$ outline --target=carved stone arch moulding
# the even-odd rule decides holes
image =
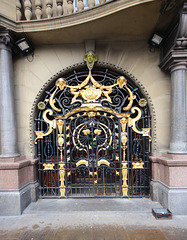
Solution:
[[[115,65],[103,62],[98,61],[95,65],[96,67],[103,68],[107,68],[113,71],[122,76],[125,76],[129,78],[132,82],[135,85],[139,88],[144,97],[147,101],[149,109],[152,119],[152,133],[151,131],[152,137],[152,151],[156,151],[157,149],[156,134],[156,116],[153,104],[148,92],[147,91],[140,81],[127,71]],[[37,106],[42,96],[47,88],[60,77],[71,72],[76,71],[85,67],[86,67],[86,64],[82,62],[83,63],[76,64],[61,70],[50,78],[43,86],[38,93],[36,97],[31,110],[30,119],[30,150],[32,155],[34,155],[34,148],[35,150],[34,143],[34,121],[35,115],[37,108]]]

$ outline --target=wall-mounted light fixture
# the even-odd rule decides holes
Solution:
[[[161,45],[163,38],[160,34],[156,33],[154,33],[150,39],[149,42],[152,46],[159,47]]]
[[[16,44],[20,52],[25,55],[32,54],[33,54],[34,50],[32,46],[29,41],[25,38],[23,38],[19,39],[17,42],[16,40]]]

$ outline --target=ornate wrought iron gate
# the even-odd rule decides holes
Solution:
[[[50,88],[46,93],[45,100],[38,104],[39,111],[35,120],[36,130],[36,135],[35,144],[37,144],[37,154],[39,161],[39,165],[40,197],[129,197],[149,196],[150,167],[149,157],[150,151],[150,119],[149,110],[147,106],[146,100],[142,98],[142,94],[132,85],[127,85],[127,80],[123,77],[117,77],[112,73],[108,69],[104,71],[96,70],[95,73],[91,73],[96,56],[92,54],[90,60],[88,55],[86,55],[87,65],[89,69],[89,74],[85,75],[86,70],[66,76],[66,82],[62,77],[57,80],[55,86]],[[132,92],[136,90],[136,95]]]

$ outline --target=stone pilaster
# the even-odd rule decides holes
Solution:
[[[18,156],[17,150],[16,129],[16,125],[14,109],[14,92],[13,71],[12,54],[10,46],[10,37],[8,31],[2,31],[4,32],[0,32],[0,158],[5,157],[9,158]]]
[[[37,160],[29,157],[22,156],[20,157],[17,151],[16,124],[14,106],[14,83],[12,55],[11,46],[12,42],[8,31],[0,31],[0,215],[17,215],[21,214],[26,207],[33,201],[36,201],[38,197],[38,187],[36,171]]]
[[[171,79],[171,93],[170,104],[171,102],[170,111],[171,112],[170,119],[170,131],[171,135],[169,149],[169,153],[180,154],[186,154],[187,152],[186,137],[186,65],[187,63],[183,62],[179,62],[179,63],[172,65],[170,69]]]

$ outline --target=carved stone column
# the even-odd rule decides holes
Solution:
[[[23,211],[32,201],[36,201],[38,197],[38,185],[37,181],[36,168],[37,160],[31,157],[20,156],[17,152],[16,125],[14,109],[14,91],[12,53],[10,45],[11,45],[11,41],[10,36],[8,31],[1,31],[0,34],[0,207],[0,215],[20,215]]]
[[[186,127],[186,77],[187,55],[187,51],[185,50],[181,51],[176,49],[171,52],[166,59],[162,62],[161,67],[165,70],[170,71],[171,79],[171,84],[170,107],[170,134],[169,153],[178,154],[187,154],[187,150]]]
[[[171,105],[170,110],[171,114],[170,119],[170,136],[171,134],[169,149],[169,153],[183,154],[187,154],[186,139],[186,64],[185,62],[181,62],[172,66],[170,71],[171,75],[171,94],[170,103]]]
[[[161,61],[160,65],[161,69],[165,71],[169,71],[171,76],[171,91],[170,104],[171,102],[170,109],[171,114],[170,117],[170,134],[169,153],[178,154],[187,154],[186,131],[186,78],[187,54],[187,3],[184,3],[183,8],[181,12],[180,18],[176,22],[175,24],[170,26],[170,33],[165,37],[163,45],[161,52],[163,53],[161,57]],[[170,37],[173,36],[173,38]]]
[[[169,153],[178,154],[187,154],[186,129],[186,77],[187,55],[187,51],[182,52],[178,50],[173,50],[168,56],[166,60],[161,65],[161,67],[165,70],[170,71],[171,79],[171,84],[170,107],[170,134]]]
[[[12,54],[10,46],[10,39],[9,35],[7,31],[5,31],[0,33],[0,157],[5,157],[9,158],[18,156],[17,150],[16,137],[16,126],[14,110],[14,104],[13,89],[14,85],[13,80],[13,71]]]

